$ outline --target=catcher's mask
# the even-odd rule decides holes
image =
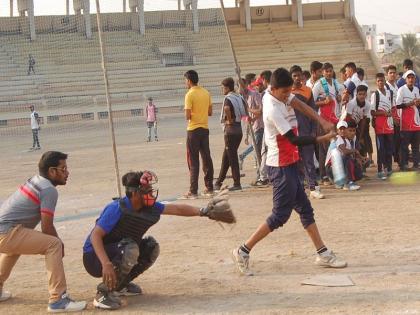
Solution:
[[[155,173],[148,171],[139,172],[139,182],[137,186],[127,186],[126,189],[127,192],[138,192],[141,194],[144,206],[147,207],[153,207],[158,197],[158,191],[159,193],[158,184],[158,179]]]

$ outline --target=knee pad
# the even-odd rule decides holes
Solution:
[[[123,240],[119,242],[118,246],[121,250],[122,255],[120,263],[118,267],[119,270],[122,275],[127,275],[131,270],[137,263],[139,255],[139,247],[138,245],[134,240],[130,239],[123,239]]]
[[[160,247],[158,242],[151,236],[146,236],[140,243],[140,253],[138,262],[142,264],[145,268],[144,270],[148,269],[151,265],[152,266],[157,259],[160,253]]]

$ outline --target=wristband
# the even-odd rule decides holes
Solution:
[[[203,207],[199,209],[199,215],[202,216],[208,216],[208,209],[206,206],[205,208]]]

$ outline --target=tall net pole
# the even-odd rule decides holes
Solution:
[[[222,11],[225,26],[228,37],[229,42],[235,65],[235,71],[237,75],[239,84],[241,86],[243,85],[242,82],[240,67],[237,58],[235,49],[233,45],[230,31],[226,17],[224,2],[223,0],[220,0],[220,3]],[[261,155],[256,145],[256,141],[254,131],[249,121],[248,124],[250,124],[250,129],[252,144],[254,147],[256,154],[257,162],[257,166],[259,170],[261,163]]]
[[[107,69],[105,61],[105,47],[103,41],[102,35],[101,22],[100,5],[99,0],[96,0],[97,19],[98,33],[101,54],[102,66],[104,80],[105,86],[106,99],[108,110],[108,117],[109,121],[110,131],[114,161],[115,173],[116,177],[116,181],[118,196],[121,197],[121,191],[119,170],[118,157],[116,147],[115,133],[114,128],[112,108],[111,99],[109,89],[109,83]]]

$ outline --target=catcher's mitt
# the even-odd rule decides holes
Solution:
[[[213,220],[231,224],[236,222],[236,219],[231,209],[230,205],[228,201],[229,198],[228,193],[228,189],[223,189],[211,199],[206,207],[200,209],[200,216],[206,216]]]

